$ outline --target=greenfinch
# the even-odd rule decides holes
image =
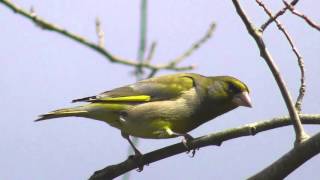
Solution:
[[[171,138],[179,136],[183,136],[187,140],[193,138],[187,133],[202,124],[214,118],[240,106],[252,107],[248,88],[242,81],[230,76],[216,76],[208,77],[193,73],[176,73],[178,74],[166,75],[143,80],[133,84],[121,87],[93,96],[73,100],[72,102],[86,102],[86,104],[74,107],[56,110],[39,116],[38,121],[56,118],[73,116],[89,118],[105,122],[121,131],[122,136],[127,139],[137,155],[142,155],[131,141],[129,136],[157,139],[164,138]]]

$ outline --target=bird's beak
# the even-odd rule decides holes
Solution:
[[[248,93],[249,92],[242,92],[237,94],[233,97],[232,102],[239,106],[252,107],[251,99]]]

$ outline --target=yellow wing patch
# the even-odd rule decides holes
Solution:
[[[98,100],[104,101],[113,102],[147,102],[151,100],[151,97],[147,95],[139,95],[135,96],[131,96],[117,97],[105,97]]]

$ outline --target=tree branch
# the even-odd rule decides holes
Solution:
[[[296,46],[295,46],[291,37],[284,27],[280,22],[278,19],[273,20],[275,21],[278,28],[284,34],[292,49],[297,58],[301,76],[300,80],[300,84],[299,93],[296,101],[295,106],[298,112],[301,112],[302,108],[302,103],[305,92],[306,91],[305,76],[304,62],[303,58],[300,54]],[[271,19],[275,17],[272,14],[272,13],[261,0],[256,0],[256,1],[260,7],[261,6]]]
[[[147,0],[141,0],[140,11],[140,24],[139,29],[140,33],[139,42],[139,46],[137,55],[137,59],[140,63],[140,64],[144,62],[144,58],[146,49],[147,39]],[[141,66],[137,66],[136,69],[136,80],[138,81],[142,79],[143,77],[143,70]]]
[[[152,43],[149,50],[148,54],[145,60],[144,59],[145,63],[151,63],[149,62],[153,59],[155,52],[155,50],[157,46],[157,44],[155,41],[153,42]]]
[[[317,134],[310,138],[306,141],[301,144],[298,145],[291,150],[269,166],[255,175],[249,178],[249,180],[264,180],[279,179],[283,179],[300,166],[313,157],[319,153],[320,153],[320,133],[317,133]]]
[[[106,47],[105,46],[105,34],[101,26],[101,22],[99,18],[97,16],[96,21],[96,32],[98,39],[98,46],[102,48]]]
[[[147,63],[141,63],[137,62],[134,60],[127,59],[114,55],[108,51],[104,48],[92,42],[81,36],[71,32],[59,26],[49,22],[42,18],[36,15],[35,12],[29,12],[17,6],[12,2],[9,0],[0,0],[0,3],[4,4],[7,7],[16,13],[21,15],[35,23],[37,25],[46,30],[52,31],[71,39],[92,49],[99,53],[105,57],[111,61],[109,62],[117,63],[125,65],[137,67],[138,66],[152,70],[157,70],[164,69],[177,71],[181,71],[190,70],[194,68],[194,66],[188,66],[178,67],[177,68],[176,63],[169,62],[165,64],[161,65],[154,65]]]
[[[291,12],[292,13],[299,17],[303,19],[312,27],[319,31],[320,31],[320,24],[318,24],[313,21],[305,15],[297,11],[294,7],[295,6],[293,6],[287,2],[288,1],[283,0],[283,2],[286,6],[287,7],[288,7]]]
[[[287,9],[288,11],[288,7],[285,7],[283,8],[279,11],[271,18],[270,18],[265,22],[267,23],[265,23],[261,26],[261,30],[264,31],[268,26],[270,24],[276,19],[280,16],[284,14],[286,11]],[[300,0],[293,0],[290,4],[291,6],[295,6],[299,1]]]
[[[212,22],[204,36],[194,43],[193,42],[192,46],[179,56],[174,59],[170,60],[171,64],[174,66],[182,61],[191,55],[195,50],[199,49],[199,47],[205,43],[211,38],[214,31],[216,27],[216,24],[213,22]]]
[[[290,116],[293,123],[294,128],[296,136],[296,144],[300,143],[307,139],[309,137],[305,132],[301,123],[300,120],[299,116],[294,106],[289,92],[285,83],[285,82],[280,74],[279,70],[272,57],[265,45],[264,40],[263,42],[261,31],[255,27],[254,26],[250,21],[246,14],[239,4],[238,0],[232,0],[238,14],[241,18],[247,29],[249,34],[253,37],[260,51],[260,55],[265,61],[268,65],[277,83],[282,95],[287,107]]]
[[[265,121],[261,121],[244,125],[240,127],[230,129],[216,133],[209,134],[201,137],[196,138],[190,142],[190,148],[199,148],[211,145],[220,145],[225,141],[241,137],[248,136],[252,136],[258,133],[273,129],[291,125],[292,122],[289,117],[280,117]],[[119,164],[108,166],[101,170],[95,172],[90,178],[90,180],[107,180],[115,178],[131,170],[138,168],[137,162],[132,159],[128,158],[128,159]],[[182,143],[178,143],[144,154],[139,160],[139,165],[144,165],[152,163],[175,155],[181,153],[189,151]],[[320,124],[320,114],[301,114],[300,116],[303,123],[306,124]]]

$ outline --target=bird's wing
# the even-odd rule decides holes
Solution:
[[[173,75],[169,75],[152,78],[141,81],[134,84],[118,88],[102,93],[98,95],[74,100],[71,102],[144,102],[164,100],[170,99],[174,99],[178,97],[185,91],[189,90],[194,87],[193,78],[185,74],[178,74]]]

